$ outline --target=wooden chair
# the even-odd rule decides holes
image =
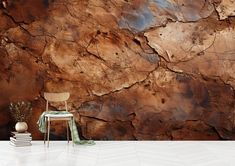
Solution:
[[[73,114],[72,114],[69,112],[68,111],[67,102],[70,96],[70,93],[66,92],[62,93],[50,93],[46,92],[44,93],[44,97],[46,100],[46,111],[49,111],[49,102],[63,102],[65,105],[65,112],[66,110],[69,113],[63,114],[47,114],[45,115],[45,119],[47,130],[47,131],[44,135],[44,145],[46,140],[46,134],[47,136],[47,147],[49,147],[50,128],[50,125],[51,121],[55,121],[59,120],[62,121],[66,121],[67,135],[67,140],[69,144],[69,127],[68,122],[69,120],[73,120]],[[73,138],[71,135],[72,139],[72,143],[73,142]]]

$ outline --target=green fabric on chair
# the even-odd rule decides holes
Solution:
[[[76,124],[74,120],[75,119],[71,119],[69,122],[69,126],[73,140],[74,144],[78,144],[82,145],[86,144],[87,145],[93,145],[96,143],[92,140],[80,140]],[[43,112],[39,118],[38,122],[37,123],[39,127],[39,129],[42,133],[46,133],[46,125],[45,116],[49,114],[57,115],[70,114],[69,112],[65,111],[47,111]]]

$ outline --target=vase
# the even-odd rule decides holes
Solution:
[[[26,122],[17,122],[15,126],[16,131],[20,133],[26,132],[28,128],[28,126]]]

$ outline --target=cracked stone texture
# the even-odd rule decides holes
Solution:
[[[67,91],[71,93],[68,105],[70,110],[74,115],[82,139],[113,140],[199,140],[235,139],[234,127],[235,75],[235,35],[234,0],[204,0],[192,1],[182,0],[178,1],[172,0],[89,0],[85,1],[67,0],[28,0],[24,1],[0,0],[1,4],[0,11],[0,74],[0,139],[8,139],[9,133],[14,128],[14,122],[10,116],[8,106],[11,101],[28,100],[33,103],[33,115],[28,123],[34,139],[43,139],[37,128],[36,121],[45,108],[44,91],[57,92]],[[54,122],[52,126],[52,139],[66,139],[66,128],[64,123]],[[62,109],[62,104],[51,103],[51,108],[56,109]]]
[[[222,1],[216,8],[217,12],[218,10],[219,17],[222,21],[223,20],[229,17],[230,16],[235,16],[235,9],[234,11],[235,5],[235,0],[222,0]]]

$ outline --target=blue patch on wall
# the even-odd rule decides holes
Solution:
[[[143,56],[144,55],[142,55],[144,59],[145,59],[149,62],[153,64],[155,64],[159,62],[159,57],[155,54],[147,54]]]
[[[170,9],[174,6],[166,0],[153,0],[153,2],[155,2],[157,6],[161,7],[162,8]]]
[[[174,1],[170,0],[149,0],[137,8],[133,9],[128,10],[130,11],[125,11],[121,14],[123,14],[118,23],[120,28],[123,28],[131,30],[133,32],[140,32],[150,28],[155,25],[159,23],[159,25],[165,24],[164,23],[162,19],[169,19],[171,18],[175,20],[184,21],[196,21],[200,19],[201,18],[200,14],[201,10],[198,9],[198,8],[193,1],[182,1],[185,2],[181,4],[179,3],[175,3]],[[150,6],[150,4],[152,8],[152,5],[156,7],[155,12],[151,10]]]
[[[144,30],[152,25],[154,16],[153,17],[152,11],[147,7],[149,6],[144,5],[138,9],[124,14],[124,15],[119,22],[119,27],[124,28],[131,29],[136,32],[139,32]]]

